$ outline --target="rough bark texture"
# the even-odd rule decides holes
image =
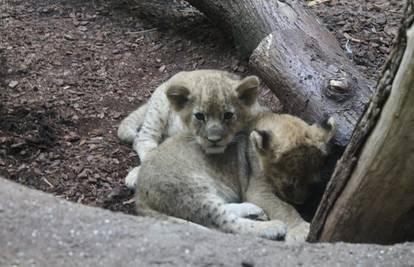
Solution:
[[[334,116],[338,124],[338,133],[334,142],[341,147],[345,147],[349,141],[356,124],[363,111],[371,93],[371,85],[367,79],[356,70],[333,36],[316,21],[301,1],[291,0],[280,1],[274,0],[237,0],[222,1],[200,0],[189,0],[189,2],[200,10],[227,32],[231,33],[236,45],[244,56],[251,55],[250,61],[253,68],[278,97],[288,112],[299,116],[310,122],[321,122],[328,116]]]
[[[386,65],[375,95],[368,109],[359,123],[348,147],[338,164],[312,224],[311,233],[309,237],[309,241],[339,241],[389,243],[414,240],[414,128],[414,9],[414,0],[409,0],[406,11],[406,18],[400,31],[399,37],[390,59]]]
[[[226,234],[211,230],[203,230],[193,225],[179,224],[161,221],[151,218],[132,216],[68,202],[38,191],[33,190],[0,178],[0,266],[49,266],[53,267],[74,266],[86,267],[91,266],[260,266],[385,266],[410,266],[414,257],[414,244],[403,244],[387,247],[375,245],[331,244],[307,244],[287,245],[282,242],[274,242],[251,237]]]

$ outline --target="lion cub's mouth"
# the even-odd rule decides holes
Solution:
[[[219,154],[224,152],[227,146],[223,145],[213,145],[205,148],[205,152],[208,154]]]

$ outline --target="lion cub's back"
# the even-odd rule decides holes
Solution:
[[[159,191],[175,194],[174,191],[181,192],[180,188],[185,187],[205,188],[209,188],[216,192],[220,192],[223,197],[232,201],[238,201],[241,189],[239,178],[239,169],[244,167],[239,163],[238,154],[238,144],[232,144],[223,154],[206,155],[199,145],[193,139],[189,133],[181,133],[167,139],[156,149],[150,153],[142,164],[137,187],[138,191],[138,195],[148,192]]]
[[[140,181],[148,178],[149,177],[155,177],[159,173],[160,175],[167,174],[171,176],[175,174],[181,174],[184,168],[186,173],[190,171],[199,169],[203,165],[198,165],[197,162],[202,163],[203,161],[204,155],[199,146],[191,138],[188,133],[180,133],[168,138],[155,149],[150,152],[142,164],[140,172]]]

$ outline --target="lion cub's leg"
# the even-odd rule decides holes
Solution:
[[[147,110],[148,104],[143,104],[137,109],[131,113],[125,118],[124,118],[120,124],[118,129],[117,134],[120,140],[127,143],[132,144],[142,126]]]
[[[138,166],[129,171],[129,172],[125,178],[125,180],[124,181],[126,186],[131,189],[135,189],[136,185],[138,181],[139,174],[140,168],[140,166]]]
[[[162,88],[158,88],[154,93],[150,99],[148,105],[144,119],[138,135],[134,140],[133,144],[133,148],[138,154],[140,158],[141,162],[144,161],[148,153],[157,147],[158,147],[167,131],[168,123],[171,113],[170,106],[166,96],[165,95],[165,90]]]
[[[304,221],[300,222],[298,222],[298,223],[290,227],[287,235],[286,236],[286,242],[290,243],[299,242],[305,242],[309,233],[310,229],[310,225],[308,222]]]
[[[239,204],[233,203],[226,203],[223,199],[216,195],[211,193],[201,195],[197,196],[197,200],[192,202],[191,206],[184,204],[177,203],[177,207],[191,207],[191,211],[181,210],[179,213],[183,212],[183,217],[204,225],[216,227],[224,232],[240,234],[248,234],[272,240],[284,240],[287,230],[286,224],[278,220],[266,221],[257,221],[240,217],[241,216],[248,216],[251,212],[262,214],[261,209],[250,203],[243,203]],[[187,216],[190,214],[194,214],[193,218]]]
[[[310,229],[310,224],[303,219],[294,207],[278,198],[274,193],[271,186],[264,177],[256,177],[250,181],[249,187],[246,193],[246,200],[259,206],[263,209],[271,220],[281,220],[287,224],[288,230],[286,237],[286,242],[305,242]]]
[[[269,239],[278,240],[284,239],[286,234],[287,229],[285,224],[278,220],[268,221],[256,221],[245,218],[240,218],[239,215],[244,215],[252,212],[254,205],[245,203],[238,204],[230,204],[238,199],[237,193],[229,187],[208,174],[198,174],[200,173],[189,174],[178,172],[171,172],[167,175],[159,174],[155,174],[157,170],[146,164],[140,171],[140,176],[137,186],[137,193],[138,213],[140,213],[140,207],[146,207],[157,212],[187,220],[209,227],[215,227],[224,232],[244,234],[249,234]],[[258,209],[254,208],[256,214]]]
[[[231,203],[225,203],[217,201],[209,201],[210,205],[212,205],[207,207],[209,219],[212,225],[216,226],[220,229],[225,232],[241,234],[248,234],[274,240],[284,240],[287,230],[286,224],[278,220],[266,221],[257,221],[241,217],[249,214],[247,211],[255,205],[248,203],[242,203],[236,208],[235,208],[237,204]],[[253,211],[257,213],[257,210]]]
[[[263,209],[252,203],[246,202],[242,202],[244,203],[227,203],[223,205],[225,209],[229,212],[234,214],[238,217],[264,221],[268,220],[268,216],[266,214],[263,210]]]

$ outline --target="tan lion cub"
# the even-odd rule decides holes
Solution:
[[[216,70],[195,70],[197,71],[181,72],[175,75],[156,89],[148,102],[126,117],[121,123],[118,129],[118,137],[122,140],[128,143],[133,143],[133,148],[138,154],[141,161],[144,161],[148,153],[159,145],[165,138],[187,130],[185,124],[171,106],[167,98],[173,98],[175,91],[171,89],[169,97],[167,94],[167,90],[174,87],[177,92],[182,88],[186,88],[190,97],[187,101],[198,101],[200,105],[204,106],[208,105],[225,106],[229,107],[224,114],[220,114],[220,122],[209,122],[208,128],[208,133],[196,132],[197,140],[208,154],[222,153],[234,133],[227,135],[226,132],[231,129],[231,125],[241,123],[246,123],[246,121],[240,121],[239,117],[233,116],[235,107],[230,105],[229,92],[237,91],[239,99],[244,100],[248,106],[249,111],[253,116],[263,109],[258,104],[255,97],[260,82],[256,76],[249,76],[243,79],[236,75],[224,71]],[[135,188],[136,183],[139,171],[139,167],[135,167],[128,175],[125,179],[125,184],[131,188]],[[202,114],[194,110],[194,114],[199,122],[212,114]],[[176,105],[182,105],[186,103],[177,102]],[[209,88],[215,88],[215,91],[209,90]],[[213,91],[216,95],[211,95]],[[221,126],[222,122],[226,122]],[[246,101],[252,101],[248,103]]]
[[[251,175],[248,189],[244,200],[255,204],[264,210],[270,219],[280,219],[288,225],[288,232],[285,241],[305,241],[309,231],[309,223],[305,222],[292,205],[304,203],[307,198],[310,186],[319,180],[321,168],[327,155],[327,145],[336,132],[336,124],[332,117],[328,120],[324,128],[317,125],[310,126],[299,118],[289,115],[281,115],[269,113],[263,113],[252,122],[250,138],[248,145],[248,161],[251,167]]]

